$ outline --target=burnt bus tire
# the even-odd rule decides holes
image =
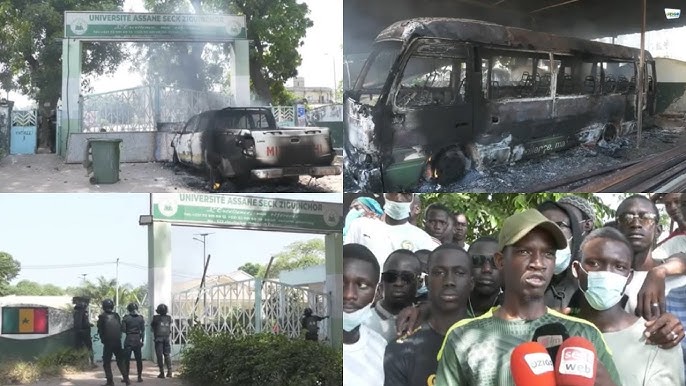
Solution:
[[[437,176],[434,180],[443,186],[458,181],[464,177],[467,171],[468,160],[463,151],[457,148],[450,148],[443,151],[433,163],[433,168],[436,172]]]

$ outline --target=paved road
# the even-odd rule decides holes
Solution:
[[[64,377],[50,379],[27,385],[30,386],[99,386],[105,384],[105,375],[101,365],[94,371],[86,372],[75,374],[71,374]],[[144,361],[143,382],[138,384],[135,380],[135,375],[132,379],[132,385],[151,386],[181,386],[186,384],[180,378],[162,379],[157,378],[159,371],[157,367],[154,363],[148,361]],[[113,369],[115,385],[125,385],[121,382],[121,377],[113,361]],[[131,361],[132,368],[135,374],[135,361]]]

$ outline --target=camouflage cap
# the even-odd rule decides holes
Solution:
[[[567,204],[575,207],[581,211],[584,216],[588,219],[595,221],[596,217],[595,215],[595,211],[591,203],[587,200],[579,196],[573,195],[569,195],[564,197],[557,201],[557,203],[562,204]]]
[[[561,229],[553,222],[549,220],[536,209],[529,209],[515,214],[505,219],[498,238],[499,251],[502,251],[505,246],[512,245],[520,240],[536,227],[540,227],[550,233],[556,244],[556,249],[563,249],[567,247],[567,240]]]

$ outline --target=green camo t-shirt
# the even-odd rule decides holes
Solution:
[[[570,336],[578,336],[586,338],[595,346],[598,358],[604,365],[613,380],[617,385],[621,384],[619,375],[612,358],[611,353],[600,331],[590,322],[562,314],[549,308],[547,313],[538,319],[529,321],[507,321],[493,316],[497,308],[493,308],[485,314],[476,318],[461,320],[449,329],[438,356],[438,365],[435,386],[514,386],[510,366],[510,357],[514,348],[522,343],[531,341],[537,328],[549,323],[561,323],[566,327]]]

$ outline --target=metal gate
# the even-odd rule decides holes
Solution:
[[[172,327],[172,343],[176,348],[173,352],[178,352],[185,343],[193,325],[199,326],[208,333],[226,332],[236,335],[245,335],[263,332],[284,334],[292,338],[301,336],[301,319],[304,308],[311,308],[315,314],[322,316],[329,315],[330,297],[326,294],[302,287],[289,285],[269,280],[251,279],[247,280],[213,286],[205,289],[194,288],[173,295],[171,313],[175,323]],[[323,341],[329,341],[329,318],[320,324],[319,338]]]
[[[24,111],[14,110],[11,114],[10,145],[10,154],[35,154],[37,145],[37,114],[35,110]]]

